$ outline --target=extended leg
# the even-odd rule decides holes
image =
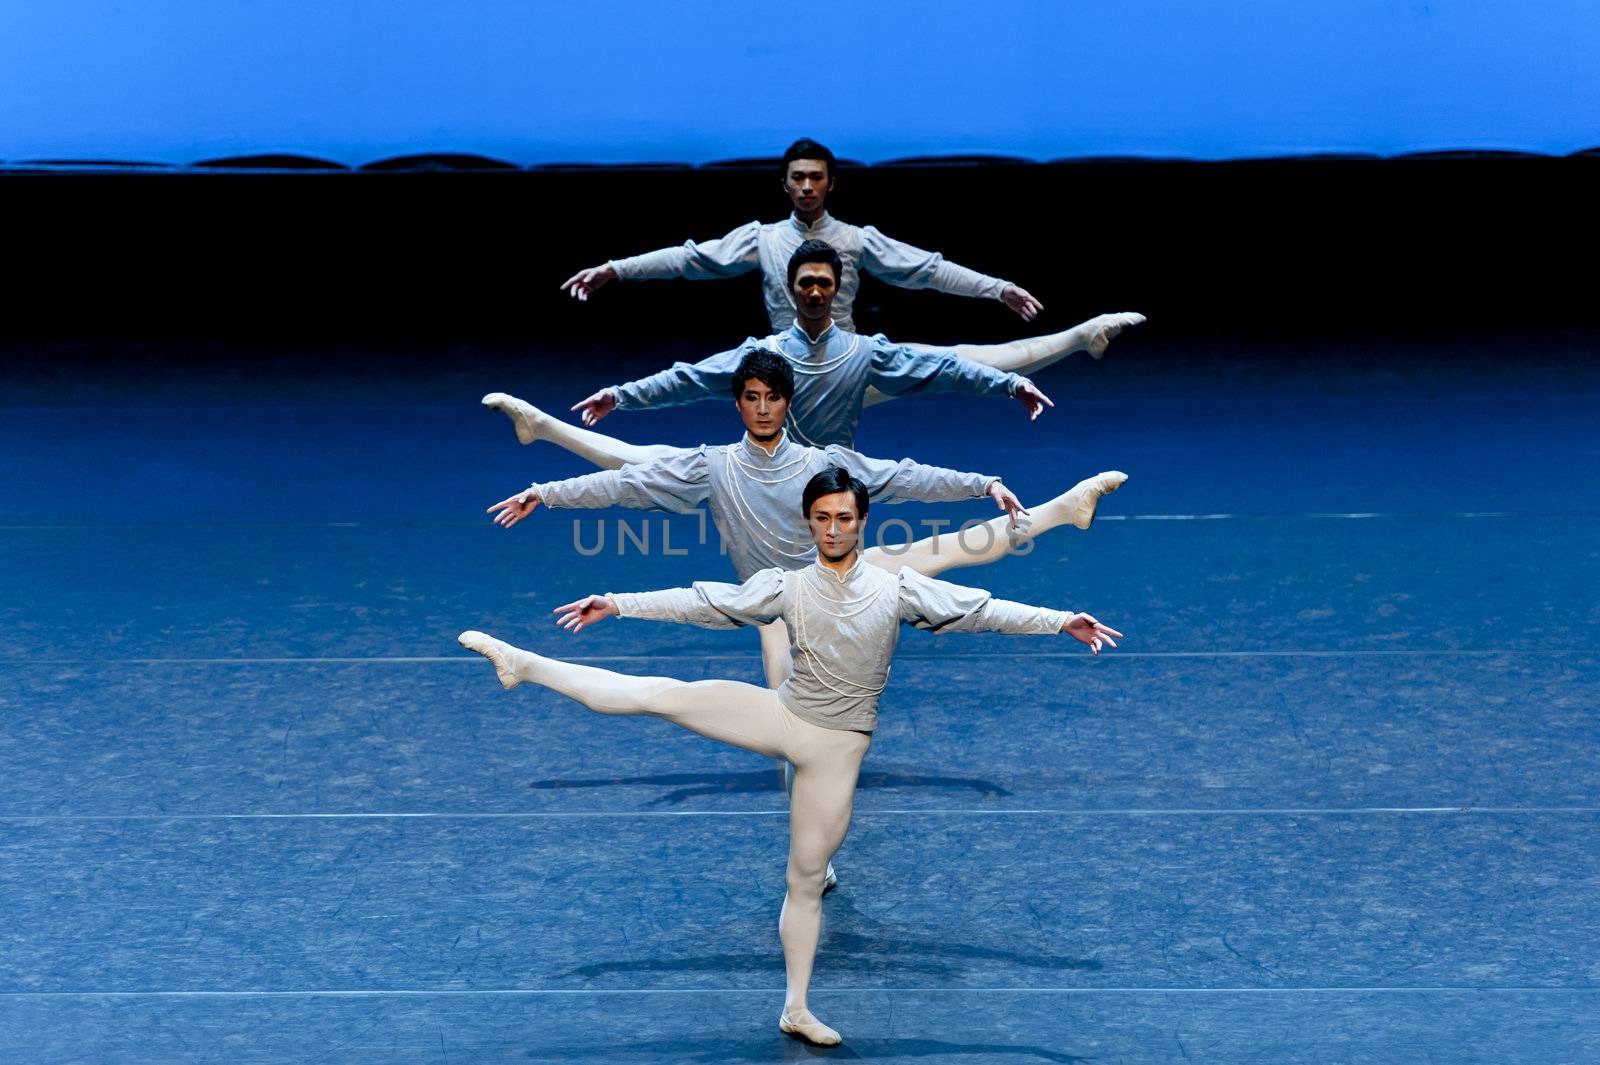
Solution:
[[[741,682],[721,680],[686,682],[669,678],[634,676],[537,655],[475,631],[461,633],[460,644],[490,659],[504,688],[511,689],[524,682],[538,684],[567,696],[602,714],[627,716],[646,715],[663,718],[695,733],[736,747],[775,758],[787,758],[786,719],[793,719],[772,691]]]
[[[563,421],[517,398],[504,393],[496,392],[484,396],[482,402],[485,406],[505,413],[512,420],[519,442],[529,445],[536,440],[544,440],[555,444],[604,469],[615,469],[625,465],[639,464],[681,450],[665,445],[634,445]]]
[[[780,935],[784,950],[787,984],[784,1009],[779,1021],[781,1030],[825,1046],[840,1043],[838,1032],[820,1022],[808,1008],[807,996],[820,930],[825,871],[848,831],[859,767],[871,740],[867,734],[821,729],[800,721],[791,755],[797,765],[791,793],[791,839],[787,878],[787,892],[780,920]]]
[[[1081,481],[1069,491],[1039,506],[1033,507],[1014,530],[1008,514],[957,532],[943,534],[913,542],[902,549],[871,548],[863,554],[864,561],[895,573],[907,567],[927,576],[935,576],[950,569],[993,562],[1011,553],[1022,544],[1057,526],[1068,523],[1085,530],[1093,523],[1100,498],[1117,490],[1128,478],[1119,471],[1107,471]]]
[[[905,345],[922,350],[951,351],[964,358],[1006,371],[1027,374],[1044,368],[1074,352],[1086,351],[1095,359],[1102,357],[1111,340],[1125,329],[1145,321],[1145,316],[1134,312],[1120,312],[1098,316],[1059,333],[992,345],[959,345],[949,348],[920,344]],[[863,406],[870,406],[894,398],[869,387]]]

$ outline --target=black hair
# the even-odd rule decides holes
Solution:
[[[787,359],[764,349],[757,349],[746,354],[733,375],[731,390],[736,400],[742,397],[747,381],[752,378],[758,379],[786,400],[793,400],[795,384],[792,370]]]
[[[869,496],[867,486],[840,466],[829,466],[818,473],[807,482],[803,492],[802,515],[809,519],[811,506],[822,496],[847,491],[853,493],[858,512],[858,518],[865,518],[869,508]]]
[[[815,239],[803,241],[790,258],[787,269],[787,280],[789,287],[793,287],[798,269],[802,265],[809,263],[824,263],[831,266],[836,286],[841,279],[841,259],[836,249],[826,241]]]
[[[796,159],[815,159],[825,161],[829,180],[834,178],[834,155],[828,148],[809,138],[801,138],[789,146],[783,154],[781,164],[783,178],[787,181],[789,164]]]

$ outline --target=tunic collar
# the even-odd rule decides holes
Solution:
[[[816,570],[820,571],[821,575],[830,581],[841,586],[847,586],[853,583],[861,575],[866,565],[860,551],[858,549],[856,561],[848,571],[841,577],[833,570],[822,563],[820,556],[813,565]]]
[[[827,345],[839,332],[836,324],[831,318],[828,328],[824,330],[816,340],[812,340],[797,320],[790,328],[789,332],[791,336],[809,347],[819,347]]]
[[[801,234],[803,239],[807,239],[825,230],[834,221],[825,210],[814,222],[808,224],[798,218],[797,214],[792,211],[789,217],[790,224]]]
[[[748,431],[744,434],[740,442],[747,454],[752,458],[761,462],[767,462],[774,461],[782,457],[791,446],[787,429],[780,429],[777,444],[770,453],[763,447],[752,439]]]

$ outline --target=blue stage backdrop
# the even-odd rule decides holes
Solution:
[[[468,152],[518,163],[704,161],[775,154],[794,133],[822,137],[847,156],[871,162],[927,154],[1001,153],[1035,159],[1112,155],[1226,158],[1322,152],[1394,153],[1469,148],[1565,153],[1600,144],[1600,20],[1594,0],[1024,0],[989,5],[931,0],[791,5],[732,0],[550,2],[545,0],[13,0],[0,8],[0,160],[112,159],[184,163],[240,154],[289,151],[354,164],[417,152]]]

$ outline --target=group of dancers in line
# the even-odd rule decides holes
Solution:
[[[1028,510],[997,476],[864,456],[851,448],[862,407],[904,396],[953,393],[1014,397],[1034,419],[1052,402],[1020,371],[1037,370],[1079,350],[1098,358],[1118,332],[1145,319],[1132,313],[1102,315],[1063,332],[996,345],[936,348],[856,335],[850,313],[863,269],[896,285],[999,299],[1028,321],[1043,308],[1026,290],[826,214],[825,199],[834,186],[833,154],[812,140],[800,140],[782,157],[783,185],[795,209],[784,222],[746,225],[717,240],[656,251],[581,271],[562,286],[582,301],[613,279],[726,277],[760,268],[774,334],[692,364],[679,363],[650,377],[602,389],[572,408],[590,428],[611,411],[650,408],[731,396],[746,431],[735,443],[684,448],[631,444],[564,422],[511,395],[491,392],[482,402],[509,415],[520,442],[549,441],[597,464],[601,472],[534,485],[489,507],[496,523],[509,529],[539,507],[594,508],[616,506],[683,513],[707,505],[741,583],[697,582],[690,588],[590,595],[556,608],[557,623],[573,633],[612,616],[687,623],[709,628],[758,628],[767,688],[728,680],[690,681],[627,675],[535,654],[474,630],[461,634],[460,644],[490,659],[504,688],[540,684],[603,714],[657,716],[711,739],[784,761],[791,808],[787,890],[778,925],[788,981],[779,1030],[819,1045],[837,1045],[842,1038],[808,1009],[807,994],[820,933],[823,895],[838,882],[831,861],[849,828],[854,791],[902,623],[939,633],[1069,634],[1097,654],[1123,635],[1088,614],[1011,602],[937,578],[947,570],[994,561],[1061,524],[1088,529],[1100,499],[1127,480],[1120,471],[1103,472]],[[966,500],[986,496],[1004,513],[990,521],[893,549],[861,547],[871,503]]]

